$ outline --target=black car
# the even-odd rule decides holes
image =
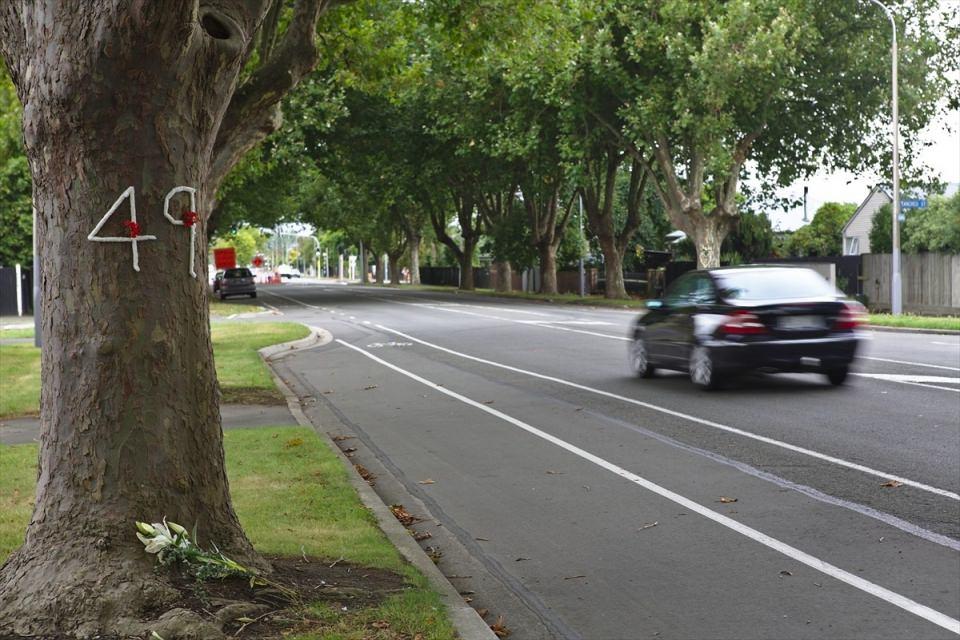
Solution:
[[[687,371],[695,384],[704,388],[714,388],[727,378],[746,371],[787,372],[813,371],[825,374],[832,385],[844,383],[861,339],[867,316],[862,304],[846,299],[819,274],[808,268],[784,266],[747,266],[700,270],[687,273],[672,282],[661,299],[647,302],[649,311],[638,319],[633,328],[629,362],[637,376],[649,377],[659,368]]]
[[[247,268],[233,268],[226,269],[223,276],[220,280],[217,289],[220,299],[222,300],[231,295],[247,295],[252,298],[257,298],[255,279],[251,271]]]

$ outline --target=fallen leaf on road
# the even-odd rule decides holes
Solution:
[[[405,526],[409,526],[422,521],[422,519],[411,514],[400,504],[390,505],[391,511],[398,521]]]
[[[791,576],[793,575],[792,572],[791,572],[787,570],[781,570],[779,573],[780,576]]]
[[[422,480],[417,483],[423,485],[435,484],[435,480],[427,478],[429,479]]]
[[[562,475],[565,473],[552,470],[547,470],[545,473],[549,475]]]
[[[348,454],[351,453],[356,452],[358,449],[355,447],[348,447],[344,449],[343,448],[343,452]]]
[[[336,442],[340,442],[345,440],[354,438],[354,436],[340,435],[336,435],[332,437],[332,440]]]
[[[658,526],[658,521],[654,521],[656,522],[646,524],[642,526],[638,529],[640,531],[652,528]]]
[[[360,464],[354,464],[354,467],[358,473],[366,482],[372,486],[373,486],[377,477]]]
[[[718,501],[718,502],[726,504],[730,503],[734,503],[738,501],[738,499],[737,498],[733,498],[722,496],[721,496]]]
[[[475,540],[478,541],[489,541],[489,539],[481,537],[476,537]]]
[[[505,638],[511,634],[511,631],[506,627],[504,623],[503,616],[501,615],[494,624],[490,625],[491,629],[498,638]]]
[[[494,403],[494,401],[492,400],[487,400],[489,401],[484,401],[483,404],[490,405]]]
[[[514,560],[517,562],[530,560],[529,558],[523,557],[519,557]]]
[[[428,532],[421,532],[414,534],[414,540],[419,542],[428,539],[432,538],[432,534]]]
[[[481,609],[477,609],[477,613],[482,617],[480,618],[485,618],[489,613],[488,609],[484,608],[479,608]]]
[[[899,481],[895,480],[891,480],[889,481],[884,483],[880,486],[886,487],[890,487],[894,488],[902,486],[903,483]]]
[[[583,575],[576,575],[572,576],[567,576],[562,579],[566,580],[571,580],[584,578],[587,576]]]
[[[378,385],[371,385],[364,387],[364,390],[372,390],[378,388]]]
[[[325,395],[333,394],[335,390],[329,389],[322,392]]]

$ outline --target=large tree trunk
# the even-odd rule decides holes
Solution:
[[[367,251],[367,247],[361,242],[359,260],[359,267],[361,272],[360,276],[361,284],[369,284],[369,261]]]
[[[400,255],[388,255],[389,275],[391,284],[396,285],[400,285],[402,281],[402,273],[399,264]]]
[[[0,3],[0,49],[24,103],[23,132],[33,177],[39,257],[43,265],[40,307],[42,344],[41,439],[35,506],[24,544],[0,568],[0,635],[144,635],[153,627],[142,619],[160,614],[180,596],[134,535],[134,521],[166,518],[197,528],[201,537],[249,567],[267,569],[244,535],[231,504],[224,463],[218,392],[210,342],[205,265],[206,221],[218,182],[212,167],[222,123],[266,2],[219,2],[213,7],[188,1],[122,4],[72,1],[52,3]],[[165,195],[179,185],[197,191],[196,278],[189,274],[191,232],[163,217]],[[125,239],[111,243],[87,240],[104,213],[131,186],[142,239],[133,243],[123,221],[130,221],[132,200],[123,202],[97,235]],[[177,219],[191,206],[183,193],[173,199],[170,214]],[[204,638],[220,637],[218,628],[197,629]],[[137,250],[141,272],[132,268]]]
[[[382,286],[385,282],[385,266],[387,262],[386,257],[387,256],[374,252],[375,258],[375,265],[376,269],[375,274],[375,283]]]
[[[512,292],[513,274],[511,262],[507,260],[494,262],[494,270],[496,277],[494,285],[497,292],[504,293]]]
[[[697,268],[702,269],[719,267],[721,260],[721,246],[730,228],[730,218],[717,215],[701,216],[693,220],[692,237],[696,250]]]
[[[556,295],[558,292],[556,258],[557,247],[551,242],[541,244],[538,248],[540,256],[541,293],[545,294]]]
[[[420,236],[408,236],[409,253],[410,261],[411,284],[416,285],[421,285],[419,269],[420,271]]]
[[[459,289],[466,291],[472,291],[475,289],[474,280],[474,273],[473,260],[474,246],[466,242],[462,253],[459,258],[459,262],[461,270],[460,284]]]
[[[609,299],[620,299],[628,297],[625,287],[623,275],[622,256],[617,246],[615,239],[609,237],[601,236],[599,242],[604,257],[605,275],[605,297]]]

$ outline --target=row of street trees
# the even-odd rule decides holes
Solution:
[[[203,536],[249,567],[266,568],[237,522],[227,487],[203,278],[189,278],[183,228],[162,222],[163,197],[176,185],[198,189],[197,249],[202,251],[212,230],[229,230],[241,221],[264,226],[303,215],[394,256],[405,244],[415,264],[418,239],[427,228],[460,259],[467,288],[478,243],[486,236],[499,263],[535,247],[549,288],[553,258],[579,196],[610,273],[618,274],[627,241],[655,205],[694,240],[700,266],[717,264],[722,240],[738,217],[741,179],[750,174],[769,184],[785,184],[822,166],[855,170],[888,164],[885,115],[888,98],[888,25],[874,6],[858,0],[360,0],[328,13],[333,0],[177,0],[161,3],[115,3],[104,0],[65,0],[55,3],[0,2],[0,52],[23,108],[23,147],[31,173],[42,277],[42,439],[35,507],[24,545],[0,568],[0,635],[142,635],[150,626],[140,621],[173,605],[179,595],[165,574],[155,572],[131,531],[134,520],[195,522]],[[958,60],[957,16],[942,16],[936,0],[893,1],[904,38],[900,65],[905,134],[922,128],[946,93],[946,75]],[[87,236],[117,197],[133,185],[141,225],[157,241],[138,241],[143,271],[132,270],[128,244],[89,242]],[[102,231],[114,237],[137,231],[120,225],[125,208]],[[606,294],[623,296],[623,283],[612,277]],[[11,154],[0,130],[0,160]],[[3,165],[5,177],[23,169]],[[613,206],[620,188],[625,206]]]

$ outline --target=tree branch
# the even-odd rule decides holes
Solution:
[[[316,44],[316,24],[320,16],[332,3],[328,0],[297,0],[291,20],[280,42],[275,49],[271,46],[265,47],[273,53],[235,93],[224,116],[215,144],[208,183],[215,189],[244,154],[278,128],[282,122],[280,104],[283,97],[314,69],[318,61],[318,50]],[[262,35],[261,42],[269,42],[269,37]]]

